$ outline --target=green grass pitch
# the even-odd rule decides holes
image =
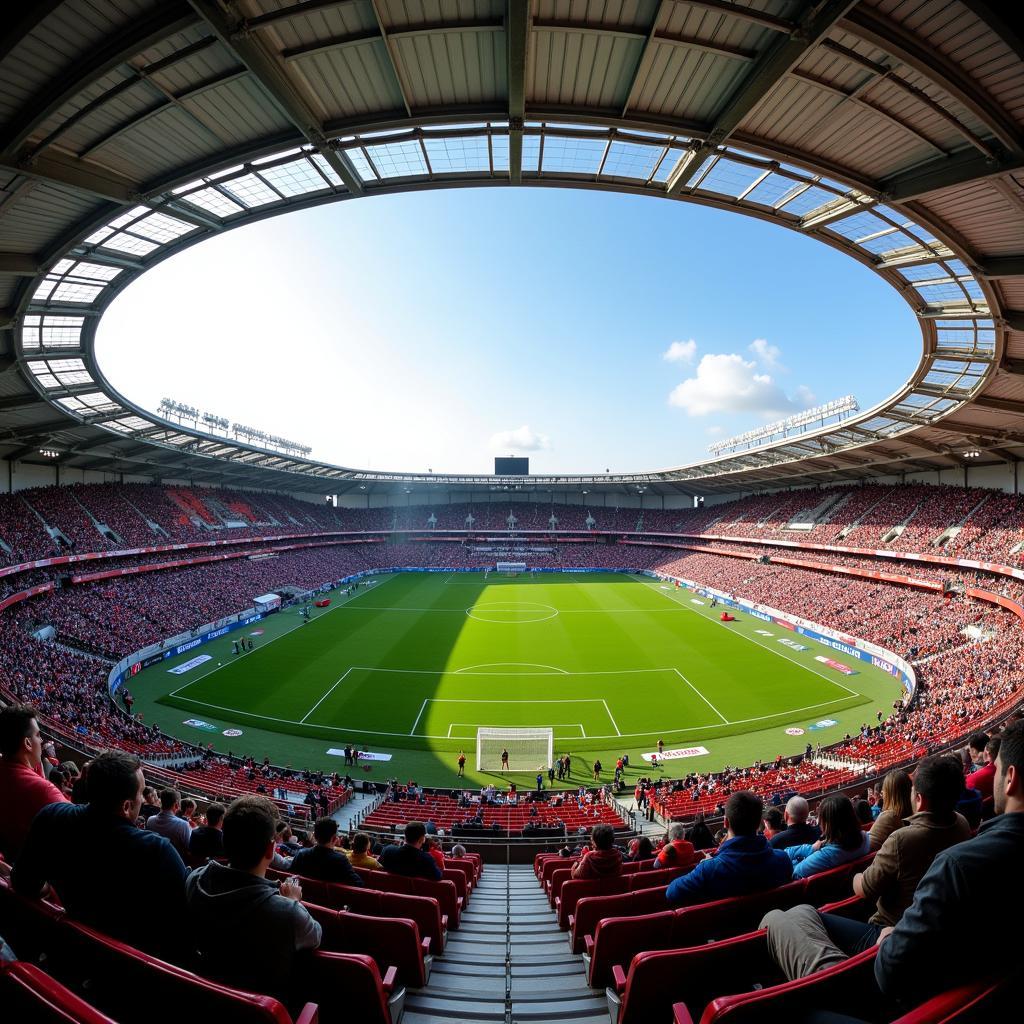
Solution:
[[[599,756],[607,767],[628,750],[634,765],[663,738],[667,747],[705,747],[707,754],[667,762],[669,774],[708,770],[802,750],[807,741],[829,743],[890,708],[901,685],[882,671],[797,636],[806,652],[779,643],[795,635],[738,611],[735,623],[723,624],[704,600],[648,577],[611,574],[568,574],[484,579],[480,573],[409,573],[380,578],[303,622],[295,609],[264,619],[254,652],[233,657],[229,635],[142,672],[132,683],[137,710],[172,734],[300,767],[342,768],[340,760],[327,752],[351,742],[363,749],[392,754],[392,761],[373,766],[375,777],[412,776],[429,785],[451,783],[457,751],[464,748],[473,767],[477,727],[551,726],[557,752],[571,751],[581,770]],[[824,653],[857,669],[846,677],[814,659]],[[180,675],[169,671],[199,655],[210,659]]]

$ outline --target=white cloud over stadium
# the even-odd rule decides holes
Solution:
[[[490,446],[493,451],[533,452],[546,450],[551,447],[550,440],[547,435],[533,431],[527,424],[516,429],[499,432],[493,435],[490,440]]]
[[[669,404],[683,409],[691,416],[744,413],[768,419],[784,417],[813,404],[815,399],[811,391],[801,385],[789,396],[770,374],[762,371],[755,360],[746,360],[739,353],[705,354],[697,366],[695,374],[678,384],[669,395]],[[778,361],[779,349],[764,342],[764,348],[755,348],[757,341],[751,347],[759,355]]]

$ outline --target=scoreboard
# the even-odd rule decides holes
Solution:
[[[494,461],[495,465],[494,472],[496,476],[524,476],[529,475],[529,457],[496,457]]]

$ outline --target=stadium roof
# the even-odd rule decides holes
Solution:
[[[437,485],[718,492],[963,465],[964,451],[980,452],[981,461],[1015,462],[1024,456],[1024,41],[1001,5],[970,0],[690,0],[235,0],[40,0],[16,7],[0,30],[0,451],[9,459],[222,484],[332,493]],[[838,425],[695,465],[655,472],[497,480],[491,476],[371,473],[290,457],[160,420],[113,390],[96,361],[93,346],[98,319],[117,292],[154,263],[223,230],[292,209],[395,191],[480,185],[569,186],[652,195],[742,212],[814,236],[875,270],[899,290],[920,318],[922,358],[916,372],[886,402]]]

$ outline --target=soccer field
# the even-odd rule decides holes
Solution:
[[[808,740],[830,742],[891,706],[901,685],[880,669],[846,657],[856,674],[844,675],[815,658],[830,650],[738,611],[735,623],[723,624],[702,598],[651,578],[606,574],[555,574],[507,579],[475,573],[409,573],[380,578],[316,614],[307,625],[293,609],[262,621],[254,652],[233,657],[228,636],[142,672],[131,684],[141,710],[167,730],[197,741],[205,730],[216,745],[302,766],[341,767],[329,752],[348,743],[393,756],[377,775],[416,773],[426,784],[450,781],[456,752],[464,748],[474,766],[477,727],[552,727],[557,749],[608,762],[627,750],[635,764],[663,738],[667,747],[704,748],[707,752],[668,763],[669,772],[681,773],[800,751]],[[168,713],[184,712],[182,727],[170,727]],[[210,659],[181,672],[200,652]]]

